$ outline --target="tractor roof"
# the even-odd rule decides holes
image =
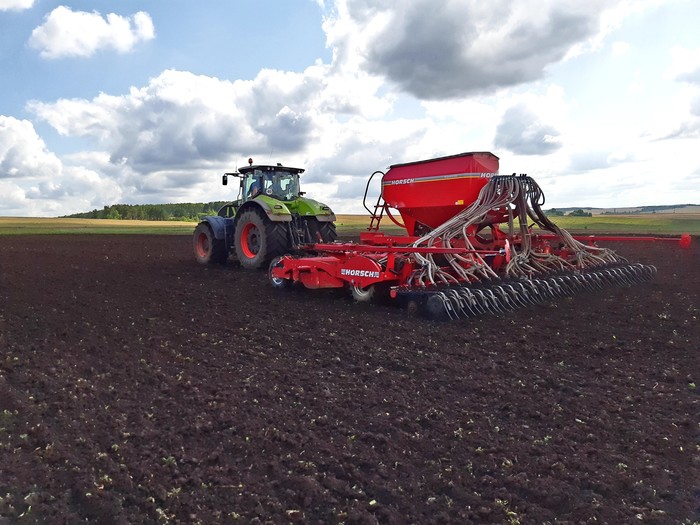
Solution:
[[[267,171],[284,171],[296,174],[301,174],[306,170],[298,168],[282,166],[283,165],[279,164],[275,166],[271,165],[251,165],[239,168],[239,173],[246,174],[252,172],[256,170]]]

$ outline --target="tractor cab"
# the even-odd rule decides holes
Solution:
[[[241,177],[240,186],[241,190],[238,200],[238,205],[262,195],[286,202],[291,202],[303,195],[300,189],[299,176],[306,170],[298,168],[285,167],[280,164],[274,166],[252,165],[242,168],[236,173],[224,173],[222,181],[223,185],[227,185],[229,176]]]
[[[242,194],[241,195],[242,200],[246,201],[253,198],[261,194],[283,201],[290,202],[297,198],[301,195],[300,191],[299,176],[304,171],[303,169],[283,167],[279,166],[250,166],[239,170],[242,178],[241,183]]]

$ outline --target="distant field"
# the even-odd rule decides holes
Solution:
[[[150,221],[90,219],[0,217],[0,235],[45,234],[175,234],[191,234],[195,226],[195,223],[172,221]]]
[[[172,221],[146,221],[91,219],[35,218],[24,218],[0,217],[0,235],[41,234],[182,234],[188,235],[192,233],[196,223]],[[700,235],[700,214],[689,214],[672,213],[666,214],[624,215],[619,216],[601,215],[590,217],[552,217],[553,222],[562,227],[573,232],[586,233],[602,233],[675,235],[685,233]],[[361,215],[337,215],[336,227],[340,233],[350,233],[364,230],[369,224],[369,217]],[[382,229],[393,234],[401,231],[386,218],[382,224]]]
[[[613,216],[609,215],[599,215],[591,217],[551,217],[552,221],[559,226],[571,231],[596,233],[667,234],[674,235],[684,233],[700,235],[700,214],[680,214],[676,213],[658,214],[628,215]]]

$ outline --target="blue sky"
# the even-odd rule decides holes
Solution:
[[[700,35],[694,27],[700,18],[700,2],[689,0],[501,0],[398,1],[348,0],[213,0],[198,2],[0,0],[0,215],[55,216],[98,208],[108,204],[206,201],[233,198],[232,189],[220,187],[220,174],[244,163],[246,158],[306,167],[303,188],[341,213],[361,212],[361,196],[368,175],[391,164],[468,151],[490,150],[501,158],[501,173],[524,172],[536,178],[547,196],[547,207],[700,203]]]

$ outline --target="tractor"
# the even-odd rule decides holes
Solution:
[[[300,188],[299,179],[304,169],[275,165],[255,165],[250,158],[247,166],[223,175],[222,184],[227,185],[230,177],[240,178],[238,199],[221,207],[216,216],[204,216],[194,231],[193,244],[196,261],[203,264],[225,264],[230,254],[246,269],[266,268],[273,258],[295,252],[297,247],[311,243],[331,243],[336,240],[335,215],[327,205],[305,197]]]

